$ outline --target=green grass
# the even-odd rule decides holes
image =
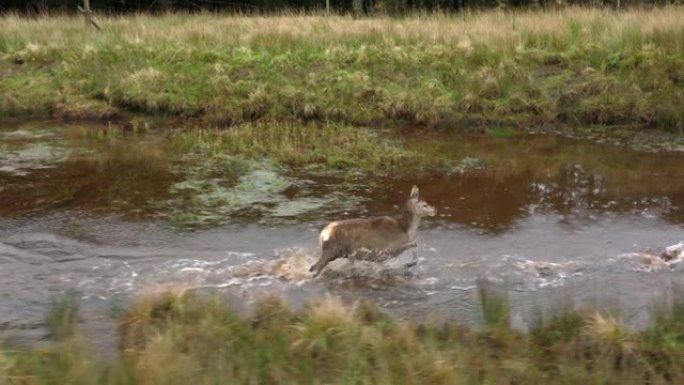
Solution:
[[[301,16],[251,17],[206,14],[149,16],[99,17],[103,32],[85,29],[81,19],[63,16],[26,19],[13,15],[0,16],[0,85],[2,116],[50,115],[106,119],[131,113],[152,114],[199,120],[204,125],[232,126],[250,122],[333,122],[348,125],[408,124],[453,129],[491,126],[519,128],[559,125],[577,127],[589,125],[651,127],[678,133],[684,129],[684,42],[684,8],[673,6],[650,10],[630,10],[622,12],[576,8],[548,11],[491,11],[453,15],[418,15],[402,19]]]
[[[54,87],[48,75],[37,71],[28,71],[10,75],[0,82],[0,92],[4,96],[0,106],[0,116],[18,116],[43,115],[47,114],[55,101],[51,95],[54,91]]]
[[[50,330],[52,338],[56,340],[62,340],[72,336],[75,331],[78,319],[78,304],[73,296],[65,296],[63,297],[54,299],[46,318],[46,322]]]
[[[391,139],[389,133],[366,128],[358,128],[341,124],[305,124],[259,123],[247,124],[225,130],[190,129],[173,136],[172,141],[179,150],[185,152],[201,152],[207,155],[229,156],[237,156],[247,159],[268,159],[277,164],[289,167],[302,167],[346,170],[353,169],[375,173],[387,173],[401,171],[415,171],[436,170],[440,163],[419,151],[407,149],[402,138]]]
[[[572,384],[675,384],[684,381],[684,348],[682,311],[684,304],[679,296],[661,312],[651,327],[643,331],[631,331],[615,317],[605,313],[565,311],[540,320],[528,334],[513,330],[499,317],[495,323],[473,329],[454,323],[417,325],[393,320],[365,301],[346,306],[330,296],[313,302],[296,312],[276,297],[266,297],[256,304],[250,314],[239,314],[217,299],[197,295],[168,293],[162,295],[142,297],[120,317],[118,358],[100,361],[79,330],[43,349],[19,351],[7,349],[0,351],[0,379],[9,384],[376,384]],[[495,294],[489,293],[489,299],[482,302],[492,301]],[[498,298],[497,307],[507,302]]]

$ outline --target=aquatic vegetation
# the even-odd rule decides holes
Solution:
[[[681,360],[684,346],[673,339],[681,325],[682,299],[678,297],[662,310],[663,317],[657,319],[652,326],[642,331],[630,330],[614,316],[602,313],[565,310],[543,320],[528,334],[510,329],[505,317],[473,329],[452,322],[416,324],[391,319],[367,302],[345,304],[330,295],[311,302],[295,311],[276,296],[264,297],[247,315],[237,312],[218,299],[180,291],[143,296],[121,315],[118,331],[120,356],[110,361],[98,361],[77,325],[74,334],[42,349],[22,351],[3,349],[0,354],[0,374],[12,384],[28,379],[41,383],[149,384],[307,383],[448,384],[475,383],[536,384],[540,383],[643,384],[645,379],[654,384],[679,383],[684,379],[684,365]],[[497,293],[489,293],[486,301],[495,301],[499,314],[505,314],[505,300],[497,299]]]
[[[312,215],[317,217],[331,210],[342,210],[349,209],[359,204],[360,198],[346,192],[355,184],[338,185],[335,192],[327,193],[325,188],[316,187],[313,181],[292,176],[288,170],[280,168],[267,161],[255,161],[223,156],[219,156],[194,164],[186,174],[185,180],[172,184],[170,188],[170,198],[157,204],[164,214],[177,226],[191,228],[213,226],[233,221],[237,218],[248,218],[271,222],[289,218],[310,219]],[[296,189],[297,194],[287,193]]]
[[[314,213],[319,216],[331,210],[340,212],[360,204],[356,194],[351,193],[360,180],[367,180],[368,175],[402,175],[427,173],[440,167],[446,168],[451,160],[445,158],[429,161],[427,154],[407,149],[399,138],[390,139],[387,134],[366,128],[335,124],[276,124],[254,123],[228,129],[195,129],[172,134],[170,138],[173,147],[181,153],[189,154],[185,159],[190,166],[179,172],[185,175],[184,180],[170,186],[171,198],[160,204],[176,225],[193,227],[222,224],[234,217],[248,217],[269,220],[297,217],[301,220]],[[331,184],[334,179],[335,188],[331,190],[314,186],[323,183]]]
[[[189,179],[173,184],[170,189],[173,197],[166,202],[170,211],[170,216],[173,222],[189,226],[216,225],[230,219],[231,214],[241,211],[247,211],[252,215],[258,215],[278,204],[286,201],[286,197],[281,193],[295,182],[283,176],[273,167],[266,164],[253,164],[245,174],[238,176],[236,183],[231,183],[231,178],[217,178],[209,179],[207,175],[196,174]]]
[[[466,156],[458,163],[454,169],[455,173],[463,174],[477,170],[483,170],[487,168],[487,163],[481,159],[476,157]]]
[[[35,131],[21,130],[16,130],[0,133],[0,138],[4,139],[0,146],[0,172],[16,175],[26,175],[32,170],[54,167],[55,164],[65,162],[72,151],[57,140],[47,141],[43,138],[52,136],[54,134],[49,130],[39,130]]]
[[[321,125],[290,123],[260,123],[243,125],[224,130],[192,130],[173,135],[172,140],[182,151],[199,152],[221,156],[225,154],[255,160],[264,159],[289,167],[306,167],[307,173],[315,173],[317,168],[342,175],[357,172],[380,174],[401,171],[405,173],[425,171],[436,168],[440,165],[440,160],[429,160],[426,154],[405,148],[402,138],[392,138],[389,133],[364,127],[354,127],[347,125],[330,123]]]

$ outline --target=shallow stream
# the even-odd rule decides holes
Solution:
[[[459,160],[453,169],[418,177],[285,170],[267,162],[241,162],[226,154],[207,159],[206,154],[179,152],[168,135],[152,133],[99,138],[83,132],[101,129],[37,123],[0,127],[0,334],[12,343],[31,344],[46,340],[45,315],[51,301],[62,294],[79,297],[83,327],[104,345],[112,344],[112,315],[140,292],[171,289],[204,290],[218,293],[241,307],[268,293],[280,293],[295,306],[328,292],[349,300],[368,298],[396,317],[419,320],[448,318],[470,323],[482,322],[476,285],[482,278],[509,292],[514,326],[525,328],[538,310],[564,305],[618,308],[627,322],[638,327],[645,324],[655,300],[672,293],[672,287],[683,284],[684,263],[648,258],[684,239],[684,152],[646,152],[552,136],[526,135],[503,138],[487,136],[459,137],[431,134],[407,138],[412,147],[430,154]],[[411,252],[364,275],[311,279],[307,268],[316,259],[317,233],[330,220],[397,213],[413,184],[420,185],[422,197],[436,207],[438,215],[424,220],[419,231],[418,265],[407,271],[396,267],[413,256]]]

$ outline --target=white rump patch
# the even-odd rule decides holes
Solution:
[[[333,233],[334,230],[337,225],[336,221],[331,223],[329,224],[321,231],[320,236],[320,242],[323,243],[327,241],[332,237]]]

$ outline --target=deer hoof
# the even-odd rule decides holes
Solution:
[[[411,268],[417,265],[418,261],[416,260],[409,262],[405,264],[405,268]]]

